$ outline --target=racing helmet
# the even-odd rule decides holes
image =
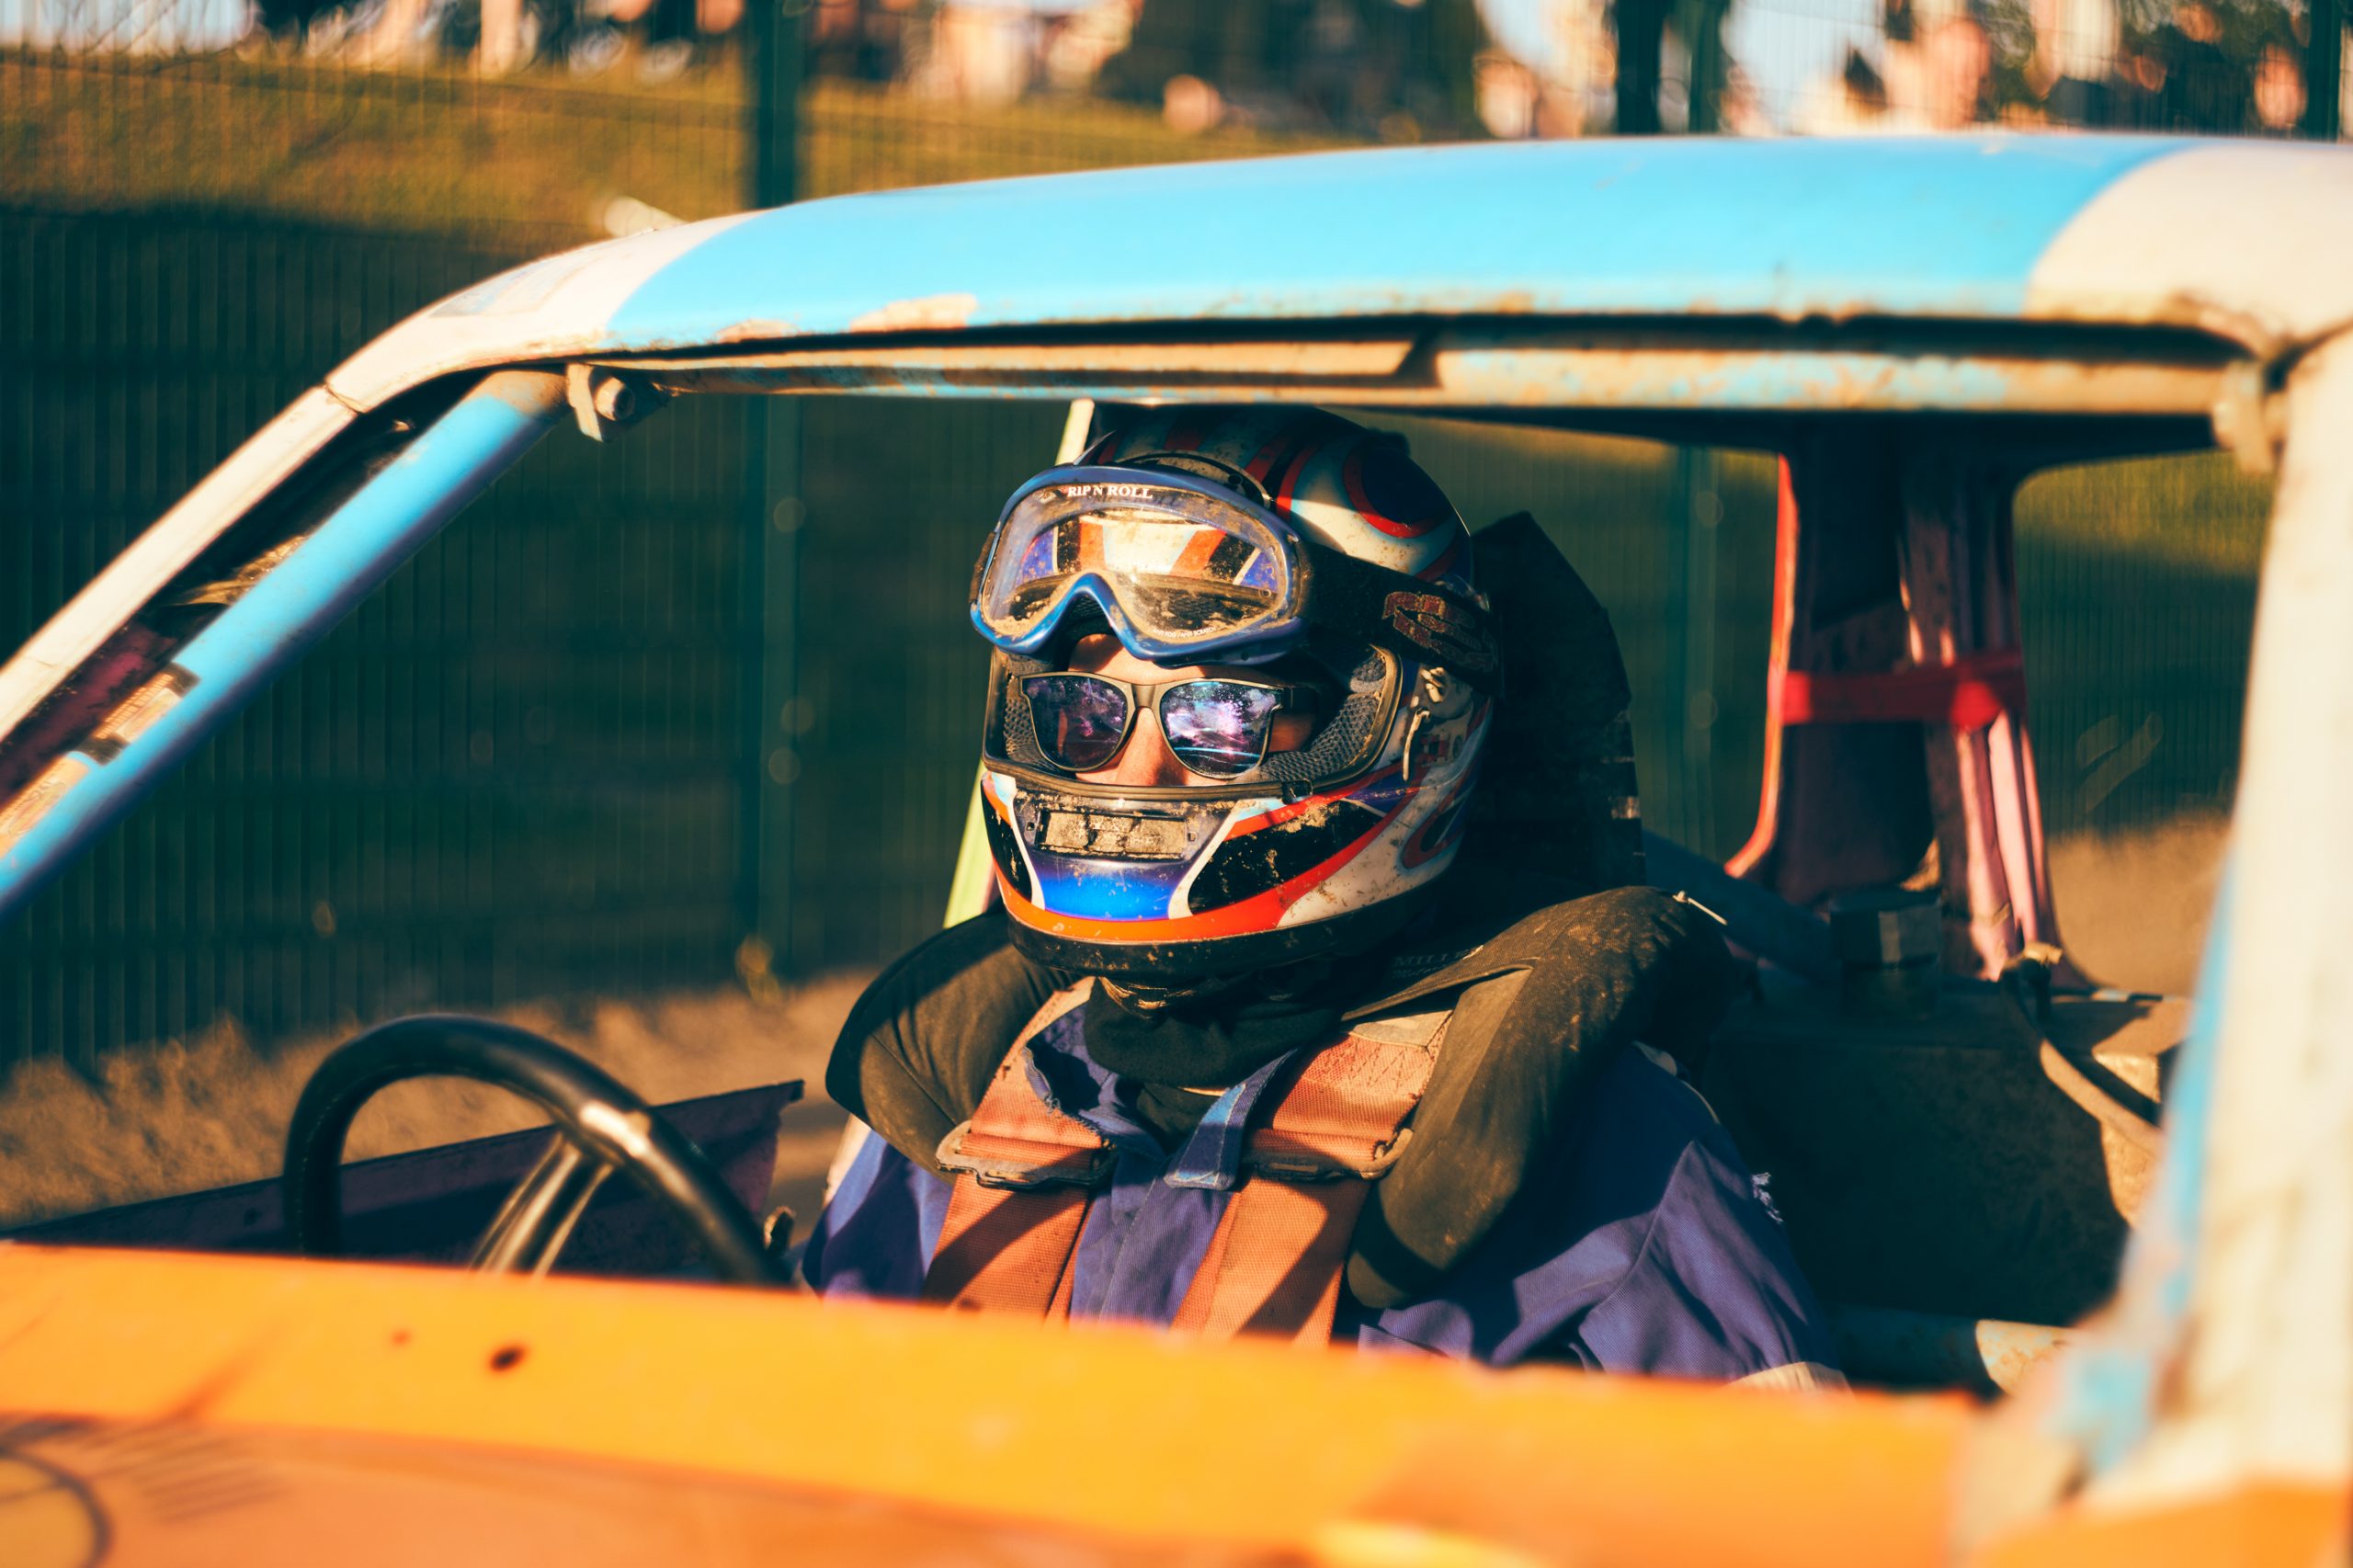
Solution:
[[[1075,463],[1044,470],[1009,499],[973,572],[972,619],[993,651],[983,747],[983,823],[1016,946],[1048,967],[1118,979],[1212,978],[1361,949],[1403,926],[1460,846],[1500,676],[1500,661],[1461,516],[1397,437],[1311,408],[1190,408],[1151,412],[1099,438]],[[1261,706],[1309,694],[1313,730],[1294,750],[1213,749],[1160,708],[1162,734],[1194,776],[1179,787],[1083,780],[1068,749],[1067,662],[1079,638],[1105,632],[1163,667],[1235,666],[1266,678],[1222,694]],[[1142,699],[1124,687],[1111,751],[1126,742]]]

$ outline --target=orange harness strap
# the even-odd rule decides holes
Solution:
[[[1438,1014],[1364,1023],[1342,1041],[1308,1056],[1268,1091],[1275,1108],[1245,1146],[1245,1181],[1228,1204],[1171,1326],[1221,1339],[1239,1333],[1273,1334],[1314,1346],[1328,1341],[1354,1226],[1370,1188],[1411,1137],[1406,1125],[1427,1083],[1447,1017]],[[939,1163],[959,1173],[923,1297],[956,1307],[1061,1319],[1068,1316],[1075,1248],[1095,1191],[1108,1179],[1114,1156],[1107,1142],[1085,1124],[1046,1107],[1029,1084],[1024,1048],[1031,1037],[1084,998],[1082,986],[1055,997],[1009,1050],[974,1118],[942,1141]]]
[[[1070,1267],[1093,1195],[1087,1188],[1067,1186],[1029,1190],[983,1187],[969,1174],[958,1176],[933,1262],[924,1279],[923,1299],[967,1311],[999,1311],[1058,1320],[1067,1318],[1074,1271]]]
[[[952,1131],[939,1148],[940,1163],[958,1172],[937,1249],[924,1282],[923,1299],[963,1310],[997,1311],[1056,1319],[1067,1318],[1076,1244],[1096,1188],[1108,1177],[1113,1156],[1108,1142],[1082,1122],[1049,1108],[1038,1096],[1026,1074],[1026,1045],[1038,1032],[1081,1003],[1087,991],[1084,984],[1057,994],[1026,1027],[1000,1065],[973,1119]]]
[[[1364,1024],[1346,1040],[1306,1059],[1285,1085],[1266,1125],[1252,1136],[1244,1157],[1248,1178],[1230,1200],[1171,1326],[1220,1339],[1242,1333],[1277,1335],[1313,1346],[1328,1343],[1354,1228],[1371,1187],[1411,1137],[1406,1124],[1427,1086],[1447,1017],[1441,1014]]]

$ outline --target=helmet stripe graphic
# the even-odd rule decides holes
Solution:
[[[1453,515],[1441,492],[1390,443],[1377,437],[1357,443],[1342,462],[1341,480],[1351,505],[1372,525],[1392,537],[1415,539],[1451,520]],[[1416,515],[1400,517],[1390,512],[1410,510]],[[1377,496],[1372,493],[1376,487],[1383,493]]]

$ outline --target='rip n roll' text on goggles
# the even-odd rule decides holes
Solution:
[[[974,623],[992,644],[1012,654],[1037,655],[1053,642],[1071,606],[1083,598],[1095,607],[1132,654],[1163,663],[1197,662],[1214,653],[1226,662],[1260,663],[1301,647],[1312,627],[1341,632],[1411,659],[1443,665],[1476,687],[1493,689],[1500,663],[1486,613],[1477,602],[1446,586],[1347,556],[1302,536],[1291,522],[1238,489],[1180,472],[1130,466],[1069,466],[1047,470],[1017,491],[1006,508],[975,571],[972,602]]]
[[[1075,774],[1105,767],[1119,754],[1142,706],[1153,705],[1168,748],[1188,770],[1205,777],[1234,779],[1263,762],[1277,712],[1303,705],[1303,688],[1216,677],[1195,677],[1141,686],[1090,673],[1063,672],[1023,676],[1019,684],[1030,711],[1039,750],[1057,767]]]

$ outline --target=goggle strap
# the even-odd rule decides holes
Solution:
[[[1302,538],[1298,542],[1307,581],[1304,597],[1311,623],[1368,640],[1407,660],[1444,666],[1478,690],[1492,692],[1501,685],[1502,660],[1489,614],[1477,602],[1445,585],[1356,559]]]

